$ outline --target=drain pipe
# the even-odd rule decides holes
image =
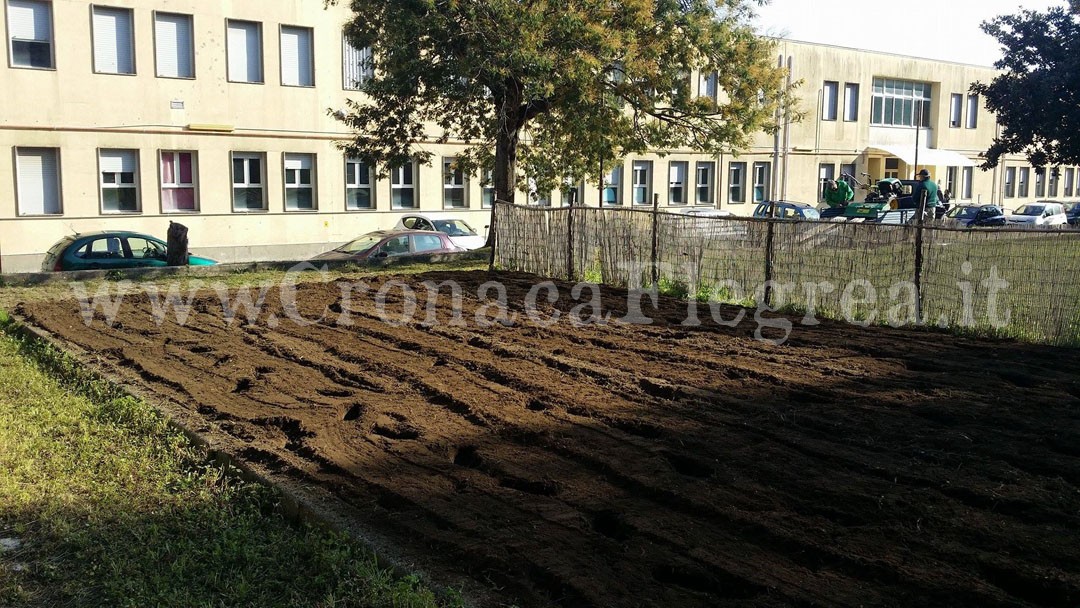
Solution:
[[[789,157],[791,150],[791,135],[790,118],[786,104],[785,106],[784,123],[783,127],[784,137],[784,142],[783,146],[784,150],[781,195],[781,200],[787,200],[787,193],[789,162]],[[789,54],[787,58],[787,76],[786,81],[787,89],[789,92],[792,82],[793,56]]]
[[[770,184],[770,194],[768,198],[776,201],[776,193],[778,192],[777,183],[779,179],[780,167],[780,155],[782,119],[783,116],[781,107],[778,105],[775,112],[776,128],[774,135],[774,142],[773,157]],[[782,53],[778,58],[778,68],[782,69],[784,64]]]

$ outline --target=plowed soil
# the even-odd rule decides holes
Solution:
[[[423,295],[420,280],[457,280],[464,290],[462,323],[454,323],[449,290],[443,290],[436,323],[424,323],[422,297],[414,321],[388,324],[371,296],[342,298],[342,283],[308,283],[299,287],[297,311],[318,324],[296,324],[271,289],[262,316],[229,322],[215,293],[200,294],[183,326],[171,314],[159,325],[146,295],[127,297],[111,328],[98,317],[88,327],[75,300],[27,305],[19,312],[117,376],[167,405],[179,417],[221,437],[235,454],[272,474],[333,492],[347,516],[447,583],[466,578],[484,605],[588,607],[845,606],[1080,606],[1080,381],[1080,352],[964,338],[933,332],[823,323],[796,327],[781,346],[754,339],[753,312],[738,326],[683,327],[687,304],[665,299],[643,308],[653,324],[570,324],[571,285],[559,284],[560,300],[540,310],[565,316],[547,329],[528,322],[478,324],[480,283],[496,277],[507,289],[510,308],[519,313],[535,277],[514,274],[444,273],[402,278]],[[619,316],[628,308],[625,291],[604,289],[603,310]],[[401,312],[409,306],[396,287],[385,310]]]

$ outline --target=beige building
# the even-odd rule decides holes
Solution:
[[[349,16],[346,2],[324,10],[322,0],[156,0],[115,0],[100,5],[78,0],[4,0],[4,86],[0,88],[0,147],[9,151],[0,176],[0,272],[37,271],[46,248],[67,233],[126,228],[164,237],[170,220],[189,226],[192,251],[224,261],[303,259],[369,230],[392,227],[404,212],[419,211],[463,217],[482,232],[487,226],[491,192],[477,176],[453,175],[445,170],[458,147],[430,144],[435,164],[394,169],[389,179],[378,179],[362,164],[345,158],[333,143],[349,136],[332,114],[365,78],[364,52],[345,45],[340,27]],[[655,195],[663,206],[703,205],[750,214],[755,201],[775,197],[816,203],[821,178],[843,173],[910,176],[914,171],[917,130],[919,162],[962,202],[1003,202],[1008,208],[1036,198],[1073,197],[1077,177],[1074,167],[1039,175],[1022,161],[1009,161],[993,173],[974,166],[994,135],[994,119],[967,91],[969,82],[993,78],[994,70],[827,46],[781,41],[776,51],[802,85],[804,122],[787,126],[778,139],[762,135],[750,151],[713,157],[681,151],[625,159],[601,190],[594,184],[580,184],[568,195],[586,204],[650,204]],[[522,193],[533,204],[565,204],[568,194]],[[712,79],[696,78],[700,94],[716,95]],[[927,110],[920,127],[914,127],[919,106]]]

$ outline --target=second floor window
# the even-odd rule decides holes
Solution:
[[[280,34],[281,56],[281,83],[285,86],[314,86],[313,40],[313,31],[309,28],[282,26]]]
[[[102,7],[94,6],[93,11],[93,43],[94,71],[99,73],[114,74],[135,74],[132,20],[132,11],[128,9]]]
[[[232,82],[263,83],[262,62],[261,28],[259,23],[246,21],[229,20],[227,27],[228,80]]]
[[[825,81],[823,85],[822,120],[829,121],[835,121],[837,118],[839,82],[833,81]]]
[[[373,77],[373,60],[372,49],[368,47],[358,49],[350,44],[347,38],[343,40],[343,88],[347,90],[358,90]]]
[[[8,31],[10,39],[10,62],[13,67],[46,68],[53,68],[51,3],[40,0],[8,0],[7,6],[8,18]]]
[[[950,95],[950,111],[949,126],[952,128],[959,128],[961,125],[962,116],[963,96],[955,93]]]
[[[194,78],[194,57],[192,15],[161,13],[154,13],[155,35],[155,48],[157,76],[171,78]]]
[[[872,125],[915,127],[917,122],[923,127],[929,127],[931,110],[931,86],[927,83],[877,78],[873,78],[871,121]]]
[[[850,122],[854,122],[858,120],[859,104],[859,84],[855,83],[845,83],[844,113],[844,121]]]

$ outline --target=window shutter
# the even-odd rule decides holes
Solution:
[[[134,151],[130,150],[102,150],[100,153],[100,171],[103,173],[120,173],[124,172],[135,173],[137,165],[137,159]]]
[[[233,81],[246,82],[262,82],[261,63],[261,47],[259,36],[258,24],[250,22],[244,22],[230,21],[228,27],[228,63],[229,79]]]
[[[155,29],[157,64],[157,75],[165,77],[180,77],[189,78],[194,76],[192,56],[192,24],[190,16],[177,14],[155,13]]]
[[[118,9],[95,7],[93,11],[94,45],[95,71],[103,73],[119,73],[128,74],[134,72],[133,63],[132,35],[130,13],[127,9]]]
[[[343,42],[343,88],[347,90],[357,90],[372,77],[372,51],[370,47],[359,49],[353,46],[344,37]]]
[[[32,0],[8,0],[8,18],[11,38],[24,40],[47,41],[51,40],[51,27],[48,3]]]
[[[19,214],[26,215],[60,214],[56,151],[52,149],[31,148],[17,150],[18,196]]]
[[[281,31],[281,49],[282,61],[281,65],[282,77],[282,84],[292,86],[313,86],[312,63],[311,30],[305,28],[283,27]]]

